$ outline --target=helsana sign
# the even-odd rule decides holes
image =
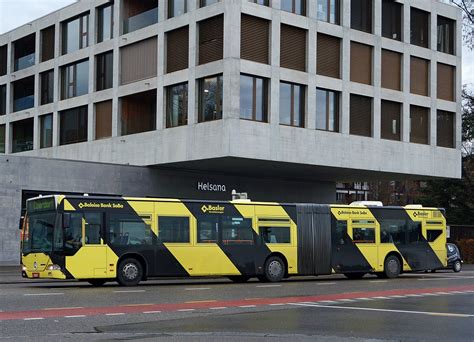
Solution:
[[[197,182],[197,189],[200,191],[220,192],[226,192],[226,185],[222,184],[216,184],[208,182]]]

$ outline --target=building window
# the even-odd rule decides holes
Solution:
[[[305,87],[302,85],[293,84],[284,82],[280,82],[280,124],[285,125],[300,127],[304,127],[305,109]]]
[[[263,78],[246,75],[240,75],[240,118],[245,119],[264,122],[267,122],[267,80]]]
[[[200,0],[200,7],[203,7],[218,3],[219,2],[221,1],[219,0]]]
[[[96,56],[96,90],[99,91],[106,89],[113,88],[113,53],[114,52],[110,51]]]
[[[241,19],[241,58],[261,63],[268,64],[269,62],[270,36],[270,22],[267,20],[244,14],[242,14]]]
[[[62,67],[61,70],[61,98],[62,100],[78,96],[84,95],[88,93],[88,82],[89,66],[88,60],[84,61]]]
[[[372,83],[372,46],[367,45],[354,42],[351,42],[350,67],[350,81],[355,82],[371,85]]]
[[[306,15],[306,0],[281,0],[281,10],[288,12],[294,13],[300,15]]]
[[[372,0],[351,0],[351,28],[357,30],[369,33],[372,33]]]
[[[401,90],[401,76],[402,54],[393,51],[382,49],[382,60],[381,87],[396,90]]]
[[[97,42],[99,43],[113,38],[113,3],[112,3],[105,6],[99,7],[97,11]]]
[[[455,127],[455,113],[450,112],[446,111],[438,110],[437,113],[437,146],[445,147],[450,148],[455,148],[455,141],[454,137]]]
[[[134,0],[124,0],[123,5],[122,14],[123,12],[123,32],[124,34],[135,31],[154,24],[158,23],[158,0],[142,0],[138,1]]]
[[[166,56],[166,69],[167,73],[169,73],[180,70],[188,68],[189,60],[189,26],[185,26],[168,32],[166,32],[166,47],[167,51]]]
[[[4,154],[5,152],[5,139],[6,141],[5,129],[6,125],[4,124],[2,125],[0,125],[0,153]]]
[[[188,103],[188,83],[183,83],[181,84],[175,85],[167,87],[167,104],[166,127],[168,128],[180,126],[187,125]]]
[[[187,0],[168,0],[168,18],[170,18],[185,14],[187,11]]]
[[[7,45],[3,45],[5,46],[0,46],[0,76],[3,76],[7,74],[7,59],[8,61],[7,52]]]
[[[6,114],[6,85],[1,85],[0,88],[0,116]]]
[[[317,35],[317,74],[336,78],[340,78],[340,45],[341,39],[336,37],[335,37],[319,33]]]
[[[350,134],[362,136],[371,137],[372,135],[372,98],[364,96],[351,94],[350,97]]]
[[[47,61],[53,59],[55,55],[55,27],[54,25],[42,30],[41,31],[41,41],[40,39],[41,47],[41,62]]]
[[[428,141],[429,136],[428,132],[429,132],[428,124],[429,116],[429,108],[421,107],[412,105],[410,108],[410,142],[424,144],[429,144],[429,139]]]
[[[12,153],[14,153],[26,151],[33,150],[33,130],[34,118],[17,121],[12,123]]]
[[[224,19],[223,15],[219,15],[199,22],[198,24],[199,36],[198,56],[200,65],[214,61],[221,60],[223,57],[223,39],[224,35],[223,30],[223,23]]]
[[[157,73],[157,38],[153,37],[124,47],[120,49],[121,56],[120,63],[121,85],[143,80],[149,78],[156,77]]]
[[[59,126],[60,128],[59,133],[60,141],[60,145],[72,144],[87,141],[87,132],[88,112],[88,108],[89,107],[85,106],[75,108],[59,112]]]
[[[429,60],[427,60],[411,56],[410,61],[410,93],[426,96],[428,96],[429,90]]]
[[[34,33],[18,40],[13,43],[14,53],[14,71],[21,70],[33,66],[35,63],[35,35]]]
[[[53,127],[53,116],[52,114],[48,114],[46,115],[40,116],[40,148],[45,148],[52,147]]]
[[[317,20],[324,21],[333,24],[339,25],[340,21],[340,0],[317,0]]]
[[[41,105],[46,105],[44,104],[52,103],[54,100],[54,70],[50,70],[40,74],[41,86],[40,90],[41,92]]]
[[[208,121],[217,120],[222,118],[222,103],[223,85],[222,74],[217,76],[210,77],[204,78],[199,80],[199,122],[203,122]]]
[[[339,92],[318,88],[316,90],[316,129],[334,132],[339,132],[339,117],[340,113],[339,108]]]
[[[429,19],[430,13],[415,8],[411,8],[410,22],[411,36],[411,44],[417,45],[422,47],[429,48],[430,31],[429,28]]]
[[[140,133],[155,130],[156,126],[156,109],[157,103],[156,90],[145,92],[131,95],[121,98],[121,135],[126,135]]]
[[[106,101],[100,102],[95,104],[95,139],[97,140],[107,138],[112,136],[112,100],[108,100],[110,101]]]
[[[62,23],[62,54],[66,54],[88,47],[88,36],[89,14],[87,13],[69,21]]]
[[[437,18],[437,49],[438,51],[454,55],[455,29],[455,21],[451,19],[439,16]]]
[[[280,46],[280,66],[286,68],[302,71],[306,71],[306,36],[307,30],[288,25],[283,24],[281,25]]]
[[[381,139],[395,140],[400,141],[401,139],[401,104],[393,101],[381,100]]]
[[[29,109],[34,107],[34,86],[35,80],[34,75],[26,78],[16,81],[12,83],[13,87],[13,112]]]
[[[455,67],[447,64],[437,63],[437,98],[442,99],[448,101],[455,101],[455,71],[456,71]]]
[[[270,0],[248,0],[249,2],[259,4],[259,5],[270,6]]]
[[[382,35],[383,37],[400,41],[402,36],[402,13],[403,5],[392,0],[383,0],[382,5]]]

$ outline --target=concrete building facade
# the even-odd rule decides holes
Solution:
[[[410,0],[390,1],[354,0],[254,0],[142,0],[83,0],[0,36],[0,153],[6,154],[0,160],[1,187],[5,189],[0,201],[21,204],[23,190],[181,197],[229,198],[233,186],[258,200],[334,202],[336,182],[374,179],[460,177],[461,111],[461,12],[456,8],[437,1]],[[0,262],[12,261],[10,245],[17,247],[17,225],[0,251]],[[1,203],[0,214],[10,218],[0,222],[0,232],[12,230],[13,215],[20,216],[20,207],[14,213]],[[76,167],[89,175],[89,183],[73,171]],[[226,185],[226,192],[207,190],[213,185]],[[12,164],[23,169],[21,178],[15,178]],[[179,179],[193,185],[186,187],[172,179]],[[129,180],[138,176],[145,186]],[[107,176],[112,168],[115,179],[110,181]]]

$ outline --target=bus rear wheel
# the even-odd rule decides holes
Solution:
[[[285,264],[281,258],[277,256],[273,256],[269,258],[268,258],[266,262],[265,263],[265,270],[264,277],[265,275],[265,280],[269,282],[278,282],[282,280],[285,275]]]
[[[385,259],[384,268],[384,272],[383,272],[386,277],[386,278],[390,278],[390,279],[398,277],[401,271],[401,267],[400,260],[394,255],[390,255]]]
[[[142,280],[143,274],[143,268],[140,262],[133,258],[128,258],[121,261],[118,268],[117,273],[117,280],[120,285],[125,286],[134,286],[138,284]]]
[[[242,276],[228,276],[228,278],[232,281],[236,283],[243,283],[247,282],[250,278],[250,277],[240,275]]]
[[[93,286],[95,287],[99,287],[104,285],[107,281],[106,279],[89,279],[88,282],[89,283]]]

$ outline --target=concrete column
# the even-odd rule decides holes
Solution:
[[[59,66],[59,57],[61,54],[61,35],[60,24],[55,24],[55,40],[54,47],[55,51],[54,66],[54,82],[53,89],[54,87],[53,96],[53,125],[52,130],[53,134],[52,141],[52,147],[59,146],[60,140],[60,117],[58,111],[58,103],[61,96],[60,92],[61,92],[60,78],[61,78]]]
[[[428,144],[436,147],[437,141],[437,60],[435,54],[433,53],[430,59],[430,72],[428,81],[430,89],[429,94],[431,102],[430,109],[430,115],[428,123]],[[437,50],[437,14],[434,10],[431,15],[430,25],[430,46],[432,50]]]
[[[317,21],[309,21],[308,42],[308,61],[307,63],[309,76],[308,78],[307,97],[306,95],[307,102],[306,107],[307,111],[305,127],[309,129],[316,129],[316,71],[317,49],[317,34],[316,30],[317,26]],[[316,17],[316,2],[310,2],[311,6],[310,9],[312,14]]]
[[[93,96],[88,96],[88,129],[87,140],[91,141],[95,140],[95,108],[93,100]],[[89,68],[88,91],[90,95],[93,94],[95,89],[96,69],[95,57],[93,48],[89,48]],[[91,5],[89,19],[89,30],[88,34],[89,42],[89,46],[94,46],[96,42],[96,12],[95,8],[91,2]]]
[[[462,14],[459,10],[456,20],[456,40],[455,44],[456,60],[456,76],[455,74],[456,94],[455,98],[456,100],[455,129],[455,148],[460,151],[462,143],[462,138],[461,134],[462,130],[462,121],[461,117],[462,109],[462,97],[461,99],[462,91],[462,83],[459,81],[462,80],[462,57],[461,59],[462,51]]]
[[[167,0],[158,0],[158,22],[161,22],[166,20],[167,18],[167,8],[168,8],[167,4]]]
[[[165,54],[166,38],[164,33],[161,30],[158,35],[157,54],[157,95],[156,128],[157,130],[161,130],[165,128],[166,116],[166,92],[164,88],[165,59]],[[190,24],[189,33],[189,40],[191,43],[191,26]]]
[[[13,49],[13,45],[10,40],[7,45],[7,72],[6,76],[8,77],[9,83],[6,84],[6,114],[11,113],[13,108],[12,103],[13,99],[12,92],[12,83],[11,73],[13,69],[13,57],[12,59],[13,54],[12,47]]]
[[[372,52],[373,63],[372,68],[373,72],[372,77],[372,83],[374,87],[373,112],[372,113],[372,137],[375,139],[380,139],[381,135],[381,88],[380,90],[381,82],[381,38],[382,28],[381,23],[382,9],[382,5],[381,1],[375,1],[373,11],[373,25],[375,37],[374,38],[374,45]]]
[[[270,80],[269,88],[269,123],[274,126],[279,126],[279,105],[280,93],[279,95],[280,87],[280,41],[281,21],[280,12],[274,11],[273,19],[271,22],[271,50],[270,55],[272,71],[272,76]],[[276,6],[277,5],[280,9],[280,3],[275,3],[274,1],[273,5]]]
[[[238,119],[240,116],[240,63],[239,59],[240,55],[240,37],[241,15],[241,6],[240,1],[231,0],[229,1],[224,1],[224,60],[223,83],[223,118],[231,118]]]
[[[114,26],[113,29],[113,68],[114,72],[113,79],[113,86],[112,90],[113,94],[112,103],[112,137],[120,136],[120,112],[118,94],[118,86],[119,88],[121,74],[120,73],[120,64],[119,60],[120,58],[119,49],[120,35],[122,22],[121,17],[122,5],[123,5],[122,1],[115,1],[113,7]]]
[[[33,150],[40,149],[40,120],[38,114],[36,113],[33,119],[34,119],[33,132]]]
[[[197,37],[197,25],[194,19],[189,26],[189,52],[188,87],[188,125],[194,124],[198,122],[198,116],[196,110],[197,109],[196,102],[196,93],[197,87],[195,77],[196,53],[197,50],[195,37]]]

